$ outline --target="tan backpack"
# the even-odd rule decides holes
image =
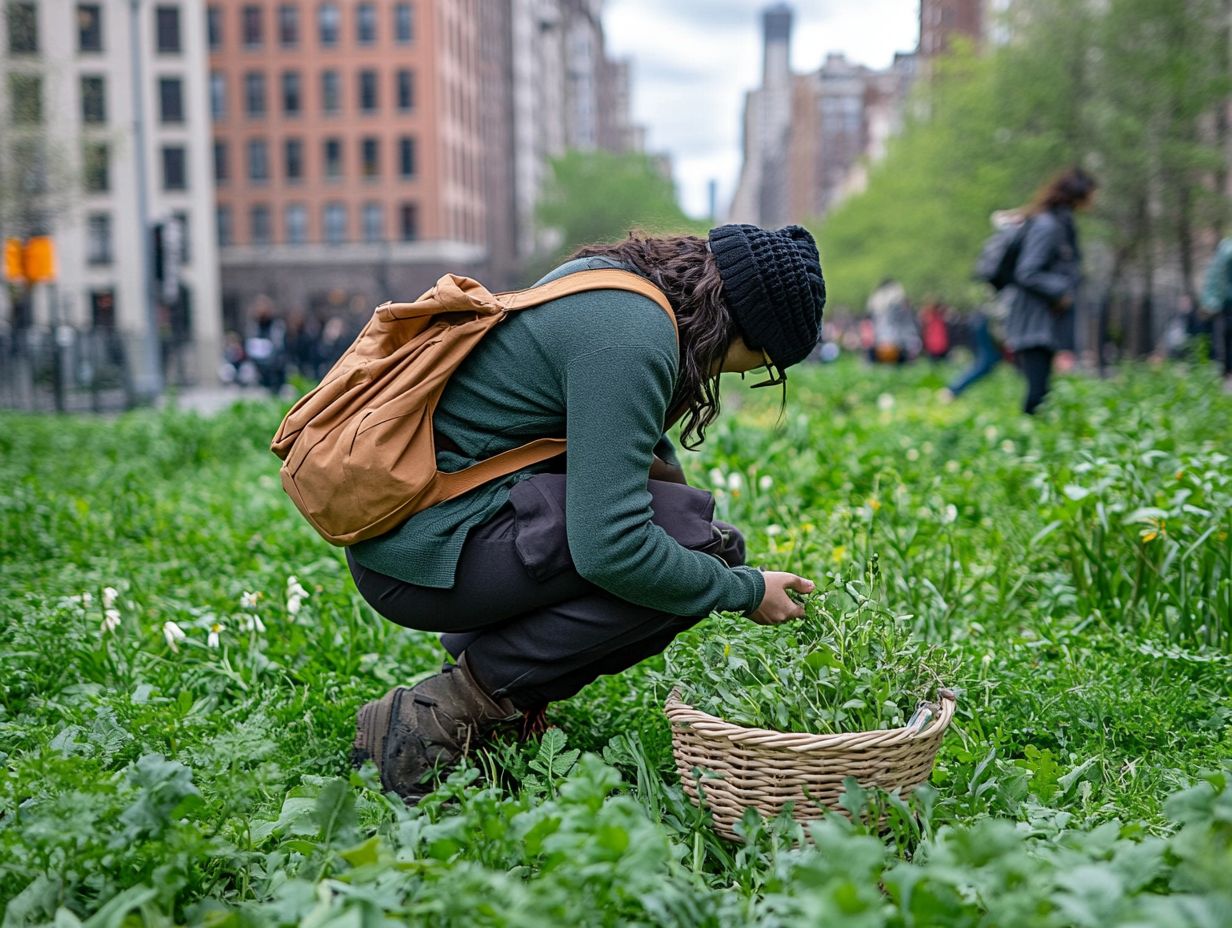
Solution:
[[[450,376],[481,339],[510,314],[568,295],[595,289],[627,290],[651,298],[667,312],[675,327],[675,316],[664,294],[646,279],[621,269],[578,271],[536,288],[494,295],[473,279],[447,274],[414,303],[382,303],[357,338],[317,387],[301,398],[286,415],[270,447],[282,461],[281,484],[299,510],[329,543],[347,545],[383,534],[420,511],[565,451],[564,438],[542,438],[483,460],[455,474],[437,471],[433,414]]]

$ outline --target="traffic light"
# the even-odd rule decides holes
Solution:
[[[55,280],[56,276],[55,250],[52,238],[45,236],[37,236],[32,238],[27,242],[25,250],[25,276],[31,283],[50,282]]]

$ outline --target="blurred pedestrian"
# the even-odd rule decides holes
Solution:
[[[1024,212],[1026,223],[1012,281],[1002,293],[1009,311],[1006,326],[1006,344],[1015,355],[1027,383],[1024,411],[1033,415],[1049,391],[1054,356],[1059,344],[1059,319],[1074,306],[1081,280],[1080,252],[1074,211],[1087,209],[1093,204],[1098,182],[1082,168],[1075,167],[1060,172],[1044,185]]]
[[[255,304],[251,333],[244,343],[246,357],[256,366],[259,384],[274,394],[278,394],[286,380],[286,326],[275,310],[273,302],[269,297],[260,297]]]
[[[969,322],[974,356],[972,364],[942,391],[942,398],[950,401],[993,372],[1004,356],[1004,349],[992,333],[989,318],[985,311],[981,309],[972,314]]]
[[[1232,393],[1232,237],[1225,237],[1220,243],[1207,268],[1201,300],[1200,313],[1204,322],[1208,323],[1214,344],[1213,353],[1217,358],[1221,353],[1222,359],[1225,391]]]
[[[920,342],[915,321],[903,285],[892,277],[881,282],[869,297],[867,309],[872,320],[874,344],[873,358],[877,363],[904,364],[919,351]]]
[[[944,361],[950,352],[951,342],[949,328],[946,319],[946,307],[937,300],[929,300],[920,311],[920,323],[923,347],[930,360],[934,362]]]

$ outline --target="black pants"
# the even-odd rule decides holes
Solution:
[[[546,475],[524,482],[546,488],[547,495],[561,494],[559,506],[519,512],[513,503],[506,504],[491,520],[471,530],[463,547],[452,589],[421,587],[368,570],[346,553],[360,595],[383,617],[409,628],[443,633],[442,644],[456,658],[465,650],[469,668],[489,694],[508,697],[522,710],[570,697],[601,675],[618,673],[661,651],[681,632],[704,618],[671,615],[616,598],[579,576],[568,557],[563,522],[563,477]],[[697,506],[703,491],[650,480],[656,524],[683,544],[723,559],[730,567],[745,563],[744,539],[735,528],[712,520],[712,504]],[[562,565],[545,577],[541,564],[554,561]],[[685,494],[692,494],[689,506],[671,506]],[[548,545],[565,545],[565,551],[542,551]],[[541,549],[528,552],[528,544]]]
[[[1040,347],[1023,348],[1015,353],[1027,382],[1027,392],[1023,410],[1028,414],[1033,415],[1048,393],[1054,353],[1052,349]]]

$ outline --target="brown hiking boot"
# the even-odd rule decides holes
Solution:
[[[469,671],[464,653],[456,666],[446,664],[441,672],[412,687],[396,687],[380,699],[366,704],[357,715],[357,732],[351,755],[352,764],[357,767],[370,758],[380,773],[382,786],[412,803],[431,791],[433,775],[449,767],[481,744],[496,725],[522,716],[508,699],[495,699],[483,691]]]

